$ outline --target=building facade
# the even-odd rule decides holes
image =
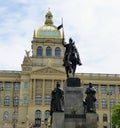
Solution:
[[[63,89],[66,78],[65,68],[62,66],[64,54],[64,48],[62,44],[62,34],[54,24],[53,21],[53,16],[49,9],[45,17],[45,21],[43,25],[36,31],[34,31],[33,38],[31,42],[31,48],[32,54],[30,57],[30,51],[26,51],[23,61],[21,65],[22,69],[21,71],[9,71],[5,70],[5,71],[0,70],[0,128],[28,128],[33,126],[36,124],[41,127],[49,124],[50,113],[51,92],[55,87],[58,81]],[[120,102],[120,74],[104,74],[82,73],[78,73],[75,75],[81,79],[81,85],[83,88],[83,92],[88,86],[89,82],[92,82],[95,87],[97,91],[96,96],[97,99],[96,104],[96,110],[99,116],[98,121],[99,128],[110,128],[111,123],[112,106],[116,103]]]

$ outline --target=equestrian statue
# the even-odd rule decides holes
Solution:
[[[75,45],[75,43],[72,38],[69,38],[69,43],[67,43],[63,40],[65,39],[63,37],[62,43],[65,48],[64,58],[63,59],[63,65],[65,68],[67,77],[69,77],[69,74],[72,74],[73,76],[74,77],[76,69],[76,66],[79,65],[79,66],[82,65],[78,51]]]

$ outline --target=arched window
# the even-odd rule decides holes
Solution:
[[[103,114],[103,122],[107,122],[107,114]]]
[[[18,106],[19,104],[19,97],[17,96],[15,97],[14,98],[14,103],[13,101],[14,106]]]
[[[39,127],[40,127],[41,123],[41,111],[40,110],[36,110],[35,113],[35,125]]]
[[[36,110],[35,113],[35,118],[41,118],[41,111],[40,110]]]
[[[46,56],[52,56],[52,51],[51,47],[47,47],[46,50]]]
[[[9,114],[7,111],[5,111],[3,117],[4,120],[8,120]]]
[[[35,103],[38,105],[42,103],[42,97],[39,95],[37,95],[35,99]]]
[[[58,47],[56,48],[55,49],[55,57],[60,57],[61,53],[60,48]]]
[[[42,56],[43,49],[42,48],[42,47],[39,46],[37,49],[37,56]]]
[[[48,119],[50,115],[50,111],[48,110],[46,110],[45,113],[45,119]]]
[[[107,103],[106,99],[102,99],[102,108],[106,108],[107,107]]]
[[[10,105],[10,97],[8,96],[6,96],[4,100],[4,105]]]

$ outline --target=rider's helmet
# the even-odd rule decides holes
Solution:
[[[72,38],[69,38],[69,42],[71,45],[73,41]]]
[[[69,38],[69,43],[73,45],[75,44],[75,41],[74,43],[72,38]]]

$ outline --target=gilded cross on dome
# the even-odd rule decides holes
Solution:
[[[50,6],[48,9],[48,13],[50,10]]]

